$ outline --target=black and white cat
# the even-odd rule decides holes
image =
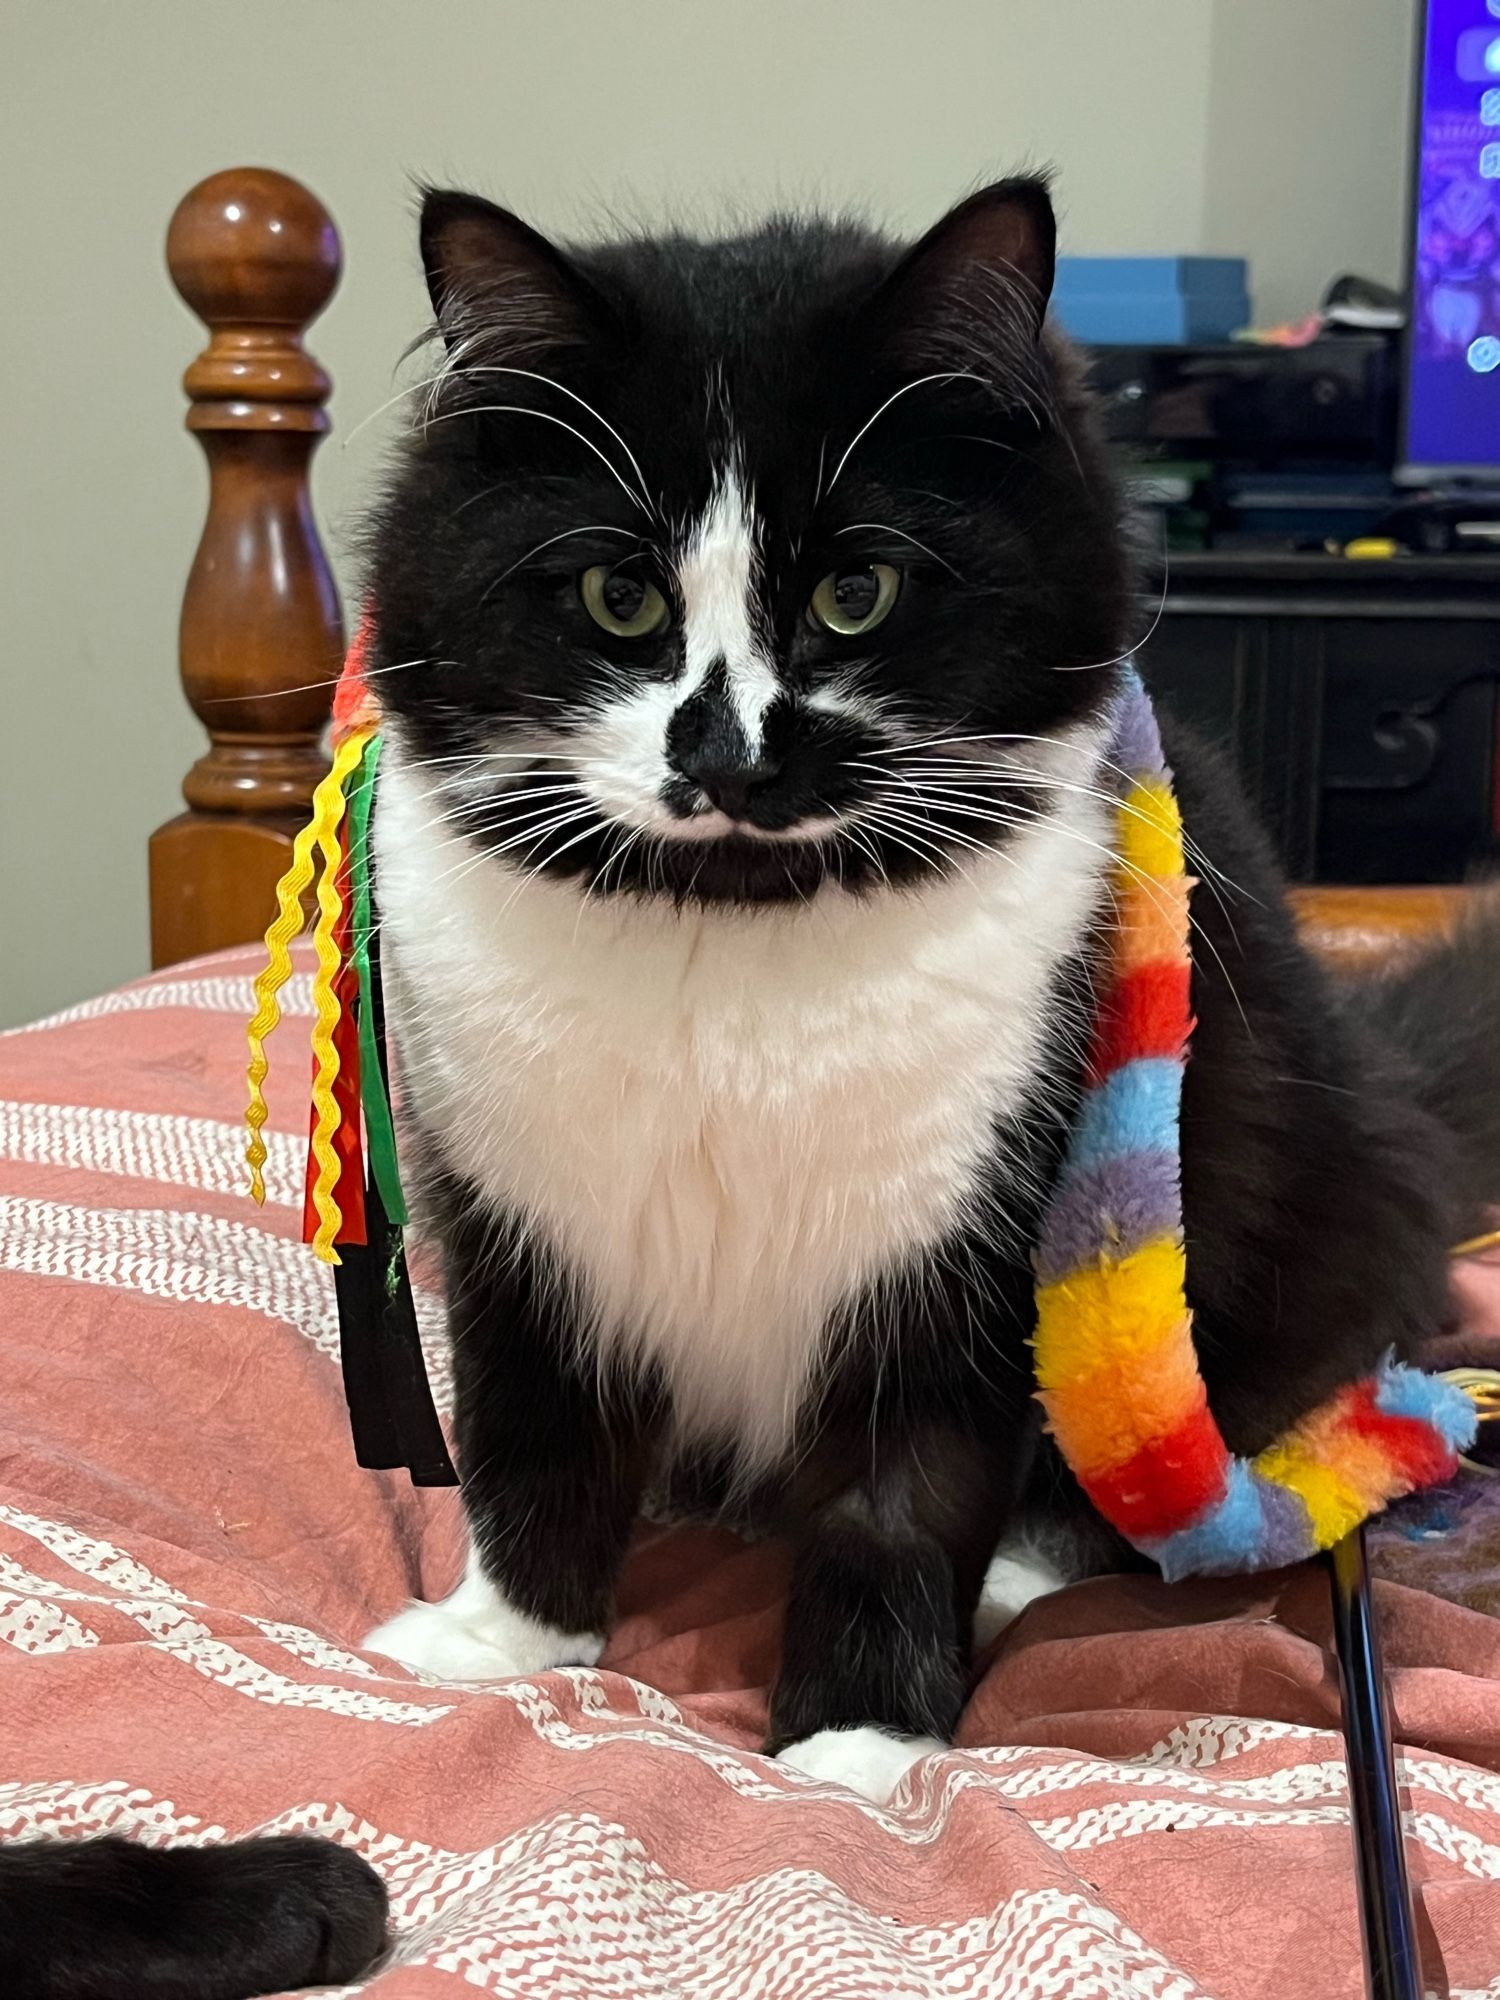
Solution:
[[[1027,178],[976,193],[910,249],[854,225],[783,219],[732,242],[634,238],[567,253],[476,197],[430,194],[421,239],[443,350],[370,535],[371,668],[387,715],[374,834],[389,995],[411,1128],[408,1160],[446,1261],[470,1565],[445,1603],[409,1607],[369,1636],[371,1647],[449,1677],[490,1677],[597,1658],[640,1489],[672,1458],[696,1460],[780,1518],[797,1551],[768,1749],[880,1800],[958,1718],[985,1575],[991,1620],[1054,1580],[1036,1554],[1069,1488],[1036,1432],[1029,1367],[1033,1239],[1078,1094],[1096,948],[1110,915],[1109,703],[1139,619],[1130,541],[1077,369],[1045,321],[1055,235],[1045,186]],[[1477,935],[1407,981],[1336,996],[1296,943],[1271,863],[1217,760],[1174,734],[1168,743],[1196,865],[1195,1032],[1181,1130],[1189,1279],[1209,1396],[1232,1448],[1252,1451],[1337,1385],[1438,1327],[1448,1312],[1445,1255],[1500,1179],[1500,1068],[1490,1031],[1497,954]],[[0,1968],[11,1910],[0,1853]]]
[[[738,242],[630,241],[566,256],[508,215],[466,196],[429,197],[421,240],[445,355],[372,535],[373,664],[387,717],[374,845],[397,1042],[448,1278],[471,1564],[448,1601],[412,1607],[370,1636],[371,1646],[446,1675],[512,1674],[597,1657],[640,1484],[663,1451],[703,1448],[778,1501],[798,1552],[768,1746],[790,1763],[881,1797],[957,1720],[979,1587],[1037,1457],[1026,1352],[1036,1219],[1074,1099],[1111,859],[1107,711],[1136,616],[1121,508],[1068,355],[1044,325],[1055,230],[1045,187],[1018,179],[975,194],[907,252],[848,226],[778,223]],[[1211,1397],[1233,1447],[1250,1451],[1392,1344],[1402,1350],[1444,1314],[1451,1137],[1370,1068],[1293,941],[1267,862],[1218,766],[1180,747],[1179,790],[1209,889],[1198,896],[1197,1036],[1183,1131],[1191,1280]]]

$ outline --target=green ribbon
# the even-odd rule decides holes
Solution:
[[[376,1039],[369,946],[373,925],[369,854],[369,826],[381,741],[377,734],[370,739],[350,779],[347,795],[349,819],[349,876],[353,900],[353,953],[359,988],[359,1038],[362,1100],[372,1172],[388,1219],[398,1229],[409,1220],[398,1168],[395,1133]]]

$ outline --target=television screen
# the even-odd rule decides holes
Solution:
[[[1427,0],[1417,107],[1411,258],[1411,320],[1407,339],[1403,453],[1407,477],[1468,479],[1500,483],[1500,0]]]

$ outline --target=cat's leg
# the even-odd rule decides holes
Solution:
[[[369,1634],[365,1646],[445,1679],[472,1680],[534,1674],[559,1665],[594,1663],[604,1644],[618,1571],[643,1481],[651,1426],[650,1395],[626,1386],[606,1387],[566,1320],[566,1302],[537,1253],[464,1205],[451,1214],[444,1234],[456,1395],[456,1444],[471,1547],[463,1580],[446,1599],[414,1603]]]
[[[966,1696],[974,1605],[1021,1471],[997,1439],[982,1446],[955,1429],[928,1427],[916,1435],[877,1444],[860,1475],[809,1513],[799,1536],[787,1613],[781,1673],[773,1693],[768,1751],[808,1775],[837,1781],[882,1804],[914,1763],[947,1745]]]
[[[590,1629],[568,1631],[558,1619],[534,1615],[521,1608],[504,1565],[498,1578],[489,1573],[471,1534],[471,1544],[462,1580],[451,1594],[436,1602],[415,1601],[367,1634],[364,1647],[445,1680],[474,1681],[540,1673],[562,1665],[592,1665],[599,1657],[605,1638],[603,1617]]]

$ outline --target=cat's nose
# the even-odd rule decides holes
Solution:
[[[782,768],[782,758],[766,743],[763,717],[759,744],[753,743],[731,700],[727,674],[722,665],[711,671],[698,691],[677,709],[668,727],[665,746],[666,761],[674,772],[691,783],[713,806],[732,818],[748,817],[753,800],[776,779]]]
[[[749,761],[742,758],[717,756],[709,745],[699,751],[690,751],[672,759],[674,769],[698,788],[714,807],[732,818],[745,818],[754,797],[774,781],[782,769],[779,760],[762,754]]]

